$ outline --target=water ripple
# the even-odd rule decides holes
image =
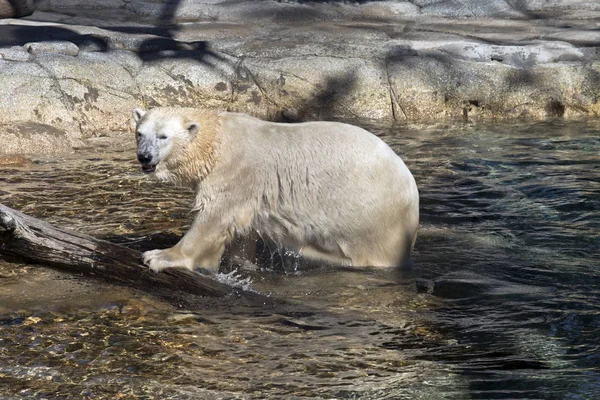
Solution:
[[[13,399],[61,396],[65,398],[262,398],[468,399],[514,398],[525,399],[593,399],[600,393],[600,351],[597,334],[600,322],[600,121],[569,122],[557,120],[531,123],[369,126],[401,155],[414,174],[420,188],[422,225],[414,254],[416,268],[405,271],[363,271],[330,269],[269,271],[269,267],[243,275],[228,271],[221,276],[268,295],[299,303],[301,308],[280,315],[263,308],[243,308],[232,299],[221,302],[207,301],[205,311],[176,310],[138,293],[119,293],[92,284],[83,291],[64,276],[50,278],[32,267],[0,263],[0,331],[0,389]],[[154,184],[137,171],[132,141],[109,138],[92,139],[87,148],[60,159],[37,157],[31,165],[0,170],[0,202],[53,222],[140,248],[171,246],[186,229],[193,192]],[[48,301],[45,291],[66,287]]]

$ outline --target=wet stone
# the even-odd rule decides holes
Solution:
[[[421,279],[417,279],[415,283],[417,293],[423,293],[432,294],[434,291],[434,282],[429,280]]]
[[[0,166],[7,167],[21,167],[32,164],[32,160],[26,157],[19,155],[0,155]]]

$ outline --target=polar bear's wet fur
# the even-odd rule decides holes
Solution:
[[[145,173],[154,173],[158,180],[192,187],[197,191],[193,209],[197,212],[189,230],[175,246],[169,249],[148,251],[143,254],[144,262],[156,272],[169,267],[203,268],[217,271],[226,245],[234,239],[256,232],[261,237],[285,248],[293,249],[306,257],[337,264],[355,266],[395,266],[408,261],[419,222],[419,197],[415,180],[402,160],[390,147],[374,135],[356,126],[334,122],[313,122],[290,124],[266,122],[244,114],[188,108],[170,108],[134,109],[139,160]]]

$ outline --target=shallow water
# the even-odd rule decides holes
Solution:
[[[370,127],[401,155],[417,179],[421,194],[421,228],[414,254],[415,268],[401,271],[361,271],[329,268],[298,270],[292,255],[267,260],[260,271],[238,271],[238,281],[249,280],[253,290],[299,305],[291,312],[237,304],[235,299],[211,300],[203,310],[183,310],[133,290],[30,265],[0,263],[0,399],[59,398],[63,399],[98,398],[270,398],[461,399],[517,398],[522,399],[590,399],[600,397],[600,182],[600,122],[536,122],[423,126]],[[36,158],[30,166],[0,168],[0,202],[51,222],[142,249],[171,246],[185,230],[190,218],[191,191],[162,186],[158,189],[137,167],[131,138],[101,136],[64,158]]]

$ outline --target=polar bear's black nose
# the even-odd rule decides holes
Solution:
[[[142,164],[149,164],[151,161],[153,156],[141,153],[138,153],[137,155],[138,161]]]

